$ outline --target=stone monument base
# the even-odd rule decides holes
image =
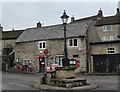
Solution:
[[[55,76],[56,74],[56,79],[68,79],[75,78],[75,71],[76,67],[70,67],[66,66],[68,67],[56,67],[56,71]]]

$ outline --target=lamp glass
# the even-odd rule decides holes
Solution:
[[[63,15],[60,17],[63,23],[63,24],[67,24],[69,16],[68,16],[65,11],[64,9]]]

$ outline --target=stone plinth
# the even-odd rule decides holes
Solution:
[[[52,79],[51,81],[51,85],[56,86],[69,88],[82,86],[87,85],[89,85],[86,80],[87,79],[74,78],[72,79]]]
[[[75,78],[75,69],[77,68],[73,67],[67,67],[69,66],[65,67],[57,67],[56,70],[56,78],[59,79],[64,79]]]

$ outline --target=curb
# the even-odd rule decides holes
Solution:
[[[99,76],[103,76],[116,75],[120,75],[120,73],[86,73],[82,74],[80,73],[76,73],[76,75],[86,75],[93,76],[91,75]],[[1,71],[4,72],[17,73],[24,74],[28,74],[37,75],[41,75],[41,73],[28,72],[22,71],[9,70],[5,70],[7,71]]]
[[[7,71],[2,71],[2,73],[13,73],[24,74],[28,74],[37,75],[41,75],[41,73],[37,73],[29,72],[17,71],[5,70]]]
[[[113,76],[120,75],[120,73],[91,73],[79,74],[79,73],[75,75],[84,75],[88,76],[87,75],[91,76],[95,75],[93,76]]]

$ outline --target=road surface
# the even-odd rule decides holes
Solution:
[[[7,73],[6,73],[3,73],[2,76],[2,90],[39,90],[35,88],[33,88],[33,87],[35,83],[39,81],[39,77],[40,75],[24,74]],[[118,85],[119,87],[118,80],[118,75],[110,75],[102,76],[94,75],[90,76],[80,75],[75,76],[78,77],[85,78],[87,79],[89,83],[95,84],[99,86],[98,88],[92,90],[118,90]],[[40,90],[39,92],[41,92]]]
[[[2,89],[5,90],[35,90],[37,89],[33,88],[34,84],[39,80],[39,76],[37,75],[25,74],[21,74],[7,73],[3,73],[2,78]]]

